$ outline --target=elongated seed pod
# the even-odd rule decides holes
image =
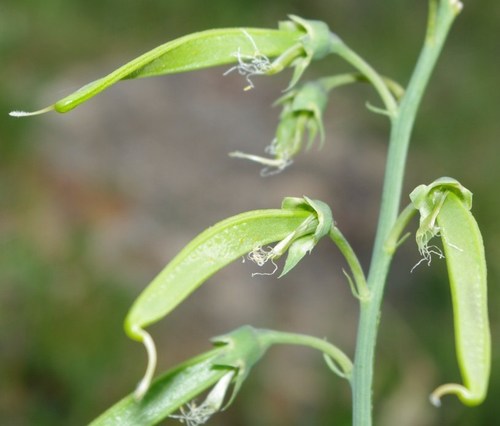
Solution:
[[[487,304],[487,275],[483,242],[478,226],[467,205],[454,192],[448,192],[437,217],[439,232],[442,238],[449,277],[452,298],[457,358],[464,384],[446,384],[439,387],[431,394],[431,401],[436,405],[440,405],[440,397],[446,394],[456,394],[463,403],[470,406],[478,405],[484,400],[487,390],[490,371],[491,346]]]
[[[67,96],[59,100],[55,104],[34,112],[13,111],[10,115],[17,117],[35,115],[54,110],[60,113],[66,113],[121,80],[164,75],[197,70],[222,65],[266,58],[278,57],[295,46],[294,55],[282,65],[282,69],[303,52],[300,41],[305,32],[284,24],[282,29],[236,28],[215,29],[198,32],[181,37],[163,44],[147,52],[128,62],[107,75],[89,83]],[[261,73],[256,69],[253,74]]]
[[[213,274],[231,262],[252,251],[268,244],[285,239],[291,243],[296,236],[300,238],[310,232],[314,233],[319,223],[315,214],[309,210],[293,209],[271,209],[247,212],[227,219],[209,228],[200,234],[185,247],[160,273],[141,294],[134,303],[125,320],[125,330],[130,337],[143,343],[147,351],[148,357],[147,369],[135,392],[136,399],[141,399],[149,388],[156,365],[156,349],[153,339],[143,328],[157,321],[169,313]]]
[[[270,57],[277,56],[297,42],[301,35],[299,31],[289,31],[247,28],[229,28],[209,30],[188,35],[166,43],[134,59],[106,76],[88,84],[69,96],[58,101],[55,105],[55,110],[59,112],[66,112],[120,80],[171,74],[202,69],[215,66],[233,63],[237,60],[236,54],[251,56],[258,54],[265,55]],[[256,45],[259,50],[256,53]]]
[[[313,213],[303,210],[291,210],[269,209],[243,213],[220,222],[204,231],[188,244],[164,269],[150,284],[142,293],[134,303],[126,318],[125,329],[131,338],[142,341],[144,337],[136,330],[141,329],[165,316],[213,274],[228,264],[256,248],[281,240],[293,233],[306,219],[315,217]]]

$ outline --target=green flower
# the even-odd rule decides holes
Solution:
[[[309,149],[319,134],[320,146],[323,146],[325,134],[322,117],[328,101],[327,90],[320,82],[308,82],[299,88],[291,91],[277,101],[276,104],[283,107],[275,137],[265,151],[273,158],[269,158],[238,152],[234,152],[230,155],[234,157],[243,158],[258,162],[266,166],[262,171],[262,175],[269,175],[282,171],[293,162],[293,157],[304,148]]]
[[[469,211],[472,206],[472,193],[455,179],[448,177],[441,177],[429,185],[420,185],[411,192],[410,197],[413,205],[420,213],[420,225],[416,233],[416,240],[418,248],[422,258],[414,268],[425,260],[429,265],[433,254],[440,258],[444,258],[444,255],[438,247],[428,244],[432,239],[440,234],[440,229],[437,222],[437,218],[446,199],[448,192],[453,192],[461,199]]]

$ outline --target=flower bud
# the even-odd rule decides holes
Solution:
[[[266,148],[266,152],[274,158],[268,158],[236,152],[232,153],[231,156],[255,161],[267,166],[262,172],[263,176],[282,171],[291,164],[295,155],[306,145],[306,149],[310,148],[318,135],[320,139],[320,147],[324,142],[324,128],[322,120],[322,116],[328,101],[327,91],[320,82],[309,82],[291,91],[279,99],[275,104],[283,106],[279,124],[277,128],[275,137],[270,145]]]

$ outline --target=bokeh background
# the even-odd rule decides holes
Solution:
[[[242,211],[280,206],[282,197],[307,195],[330,203],[337,222],[367,267],[375,228],[387,142],[388,121],[365,110],[365,101],[378,102],[368,87],[345,88],[334,92],[326,115],[327,141],[323,150],[311,149],[279,176],[260,178],[258,165],[226,157],[232,149],[261,154],[272,138],[280,110],[270,106],[287,84],[289,73],[271,78],[255,78],[256,90],[244,92],[245,80],[235,72],[223,78],[223,69],[121,83],[67,115],[50,114],[26,119],[12,119],[6,114],[13,109],[37,110],[152,47],[187,33],[213,27],[238,26],[273,27],[289,13],[324,21],[380,71],[406,84],[422,41],[426,13],[426,1],[299,0],[124,1],[1,0],[0,15],[0,423],[7,425],[84,425],[133,389],[146,364],[143,347],[125,338],[122,321],[136,295],[191,238],[214,222]],[[449,396],[439,410],[428,404],[428,393],[440,383],[459,380],[453,342],[452,315],[444,261],[410,271],[419,258],[414,244],[408,241],[397,255],[387,289],[377,354],[375,397],[376,425],[493,425],[499,417],[500,372],[498,355],[500,254],[498,115],[500,6],[496,1],[465,2],[464,14],[457,21],[424,100],[413,137],[405,184],[406,191],[444,175],[456,177],[475,193],[474,212],[483,232],[489,264],[489,291],[493,341],[493,367],[489,397],[479,408],[466,408]],[[217,274],[169,317],[151,329],[159,344],[160,371],[209,348],[209,338],[245,324],[314,334],[323,336],[353,354],[358,311],[341,271],[343,263],[335,248],[325,241],[286,278],[250,277],[256,266],[237,263]],[[348,386],[325,369],[321,357],[309,350],[283,347],[273,349],[255,369],[231,408],[211,421],[219,425],[349,425],[351,397]],[[349,69],[336,59],[329,59],[309,70],[308,78]]]

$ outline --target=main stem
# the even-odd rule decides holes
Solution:
[[[418,108],[427,84],[454,18],[460,10],[461,4],[453,0],[430,0],[430,10],[426,38],[418,61],[405,94],[401,102],[398,113],[391,118],[391,130],[380,212],[372,259],[367,282],[372,297],[368,300],[361,300],[356,350],[352,380],[353,398],[353,426],[372,426],[372,398],[374,363],[376,340],[384,288],[393,254],[384,249],[384,244],[396,221],[399,210],[407,155],[410,138]]]

